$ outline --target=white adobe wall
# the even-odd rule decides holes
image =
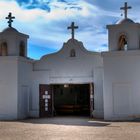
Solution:
[[[56,53],[44,56],[41,60],[37,61],[34,63],[34,67],[32,75],[33,80],[32,91],[32,98],[33,96],[32,105],[32,116],[33,114],[37,116],[38,116],[39,102],[39,84],[61,84],[68,83],[66,84],[73,83],[79,83],[83,84],[84,83],[94,83],[95,89],[95,93],[94,95],[96,100],[95,103],[95,110],[94,115],[100,117],[98,116],[103,117],[103,102],[102,79],[102,59],[99,53],[90,52],[88,51],[84,48],[82,43],[76,40],[72,41],[73,40],[69,40],[66,44],[65,42],[64,45],[60,51]],[[75,49],[76,53],[76,57],[70,57],[70,53],[71,49]]]
[[[44,70],[50,71],[50,76],[49,83],[51,84],[56,83],[60,84],[61,83],[88,83],[93,82],[94,74],[94,68],[96,67],[100,67],[102,64],[102,59],[99,53],[95,53],[87,51],[83,46],[81,42],[77,42],[76,40],[73,44],[71,41],[66,42],[63,47],[59,52],[42,57],[42,59],[38,61],[34,64],[34,71],[46,71]],[[70,55],[70,50],[74,48],[76,52],[76,57],[69,57]]]
[[[104,119],[107,120],[122,120],[140,118],[140,50],[136,50],[138,51],[123,51],[111,52],[103,53],[104,71],[104,94],[103,98],[104,100]]]
[[[27,40],[29,37],[29,36],[19,32],[15,29],[13,28],[7,27],[9,28],[4,29],[1,33],[0,31],[0,43],[5,42],[7,43],[8,49],[8,56],[19,56],[19,49],[21,41],[23,41],[25,44],[25,56],[27,56]]]
[[[93,116],[94,116],[98,118],[103,118],[104,114],[102,113],[104,113],[103,108],[103,67],[101,66],[97,67],[94,69],[94,109]]]
[[[49,71],[45,70],[47,71],[39,70],[37,71],[33,70],[31,76],[32,76],[31,80],[32,78],[31,93],[31,97],[32,97],[30,101],[30,116],[33,117],[39,117],[39,84],[49,84],[49,73],[50,75]]]
[[[0,60],[0,120],[10,120],[17,119],[17,57],[11,57],[9,56],[3,57],[1,55]]]
[[[30,111],[29,113],[31,107],[30,103],[32,99],[31,94],[31,84],[32,80],[31,80],[33,65],[32,66],[32,61],[26,58],[22,57],[18,57],[18,119],[23,119],[29,116],[30,115]]]
[[[114,51],[118,50],[118,43],[120,35],[122,35],[122,34],[126,35],[128,43],[128,50],[136,50],[140,48],[140,43],[139,39],[140,35],[139,37],[140,31],[140,24],[136,23],[127,23],[123,24],[109,25],[107,25],[108,31],[108,33],[109,47],[109,51]]]

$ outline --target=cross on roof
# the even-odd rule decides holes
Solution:
[[[7,21],[9,27],[12,27],[12,24],[13,20],[11,20],[16,18],[14,17],[13,17],[11,12],[10,11],[8,17],[5,18],[8,19],[8,23]]]
[[[124,10],[124,17],[126,20],[127,16],[127,12],[129,8],[130,10],[132,7],[127,5],[127,1],[126,3],[125,1],[124,6],[125,7],[121,7],[120,10]]]
[[[67,27],[67,29],[71,29],[72,31],[71,30],[72,38],[73,39],[74,39],[74,35],[75,31],[74,33],[75,29],[78,29],[78,26],[75,26],[73,21],[71,24],[71,26]]]

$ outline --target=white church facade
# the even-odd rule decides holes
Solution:
[[[87,51],[84,47],[82,43],[74,38],[74,29],[79,28],[73,23],[67,28],[72,30],[72,38],[65,43],[63,45],[62,49],[56,53],[43,56],[40,60],[34,60],[27,57],[27,40],[29,36],[19,32],[11,26],[12,20],[13,18],[10,12],[7,18],[8,19],[9,27],[3,30],[0,34],[0,120],[4,120],[23,119],[27,117],[51,117],[59,115],[86,115],[97,118],[103,118],[106,120],[128,120],[140,118],[140,24],[133,21],[127,17],[127,9],[131,8],[125,2],[125,6],[121,8],[125,11],[125,18],[115,25],[108,25],[109,51],[100,53],[96,52]]]

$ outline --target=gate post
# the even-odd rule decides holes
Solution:
[[[93,113],[94,103],[94,87],[93,83],[90,83],[90,117],[93,117]]]

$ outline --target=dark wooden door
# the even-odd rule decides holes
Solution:
[[[40,117],[49,117],[53,115],[52,106],[52,90],[50,85],[40,84],[39,87],[39,95],[40,93],[39,102],[39,107]]]

